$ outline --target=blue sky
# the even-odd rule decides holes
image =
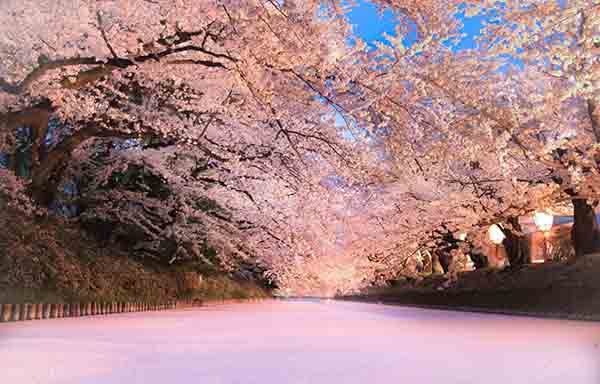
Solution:
[[[397,24],[396,18],[393,12],[388,10],[382,13],[379,7],[368,0],[358,0],[358,6],[354,8],[348,13],[348,17],[353,27],[354,33],[364,41],[372,46],[375,41],[385,43],[384,34],[395,35],[395,28]],[[464,36],[459,42],[452,47],[452,51],[457,51],[477,48],[476,39],[480,36],[485,23],[498,23],[498,12],[492,9],[483,14],[466,18],[464,11],[456,14],[457,19],[461,20],[463,24],[461,32]],[[503,72],[515,67],[523,69],[524,63],[516,58],[511,61],[509,57],[504,57],[511,64],[503,65],[499,70]],[[408,36],[403,39],[404,45],[408,47],[416,38],[416,36]],[[451,46],[450,41],[446,45]]]
[[[375,41],[385,42],[383,34],[395,35],[395,27],[397,23],[394,14],[387,9],[383,14],[379,11],[379,7],[366,0],[359,0],[359,6],[353,9],[348,15],[349,20],[354,26],[354,33],[369,44]],[[464,17],[464,14],[458,14],[457,17],[463,20],[464,26],[462,32],[466,34],[465,38],[456,46],[456,50],[475,48],[475,38],[479,35],[487,16]],[[405,39],[405,43],[409,44],[410,39]]]
[[[367,1],[361,0],[358,7],[354,8],[347,14],[350,21],[354,26],[354,33],[366,42],[380,41],[384,41],[383,34],[395,35],[395,30],[396,22],[393,13],[389,10],[382,14],[380,14],[378,7]]]

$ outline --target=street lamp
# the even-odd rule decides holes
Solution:
[[[490,226],[488,232],[490,240],[495,244],[495,255],[494,255],[497,262],[498,256],[498,247],[506,237],[504,233],[500,227],[496,224],[492,224],[494,225]]]
[[[538,229],[543,232],[544,236],[543,258],[546,262],[547,254],[547,239],[549,232],[552,227],[553,223],[553,216],[545,212],[535,212],[533,218],[535,224]]]

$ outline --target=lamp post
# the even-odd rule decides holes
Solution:
[[[552,227],[553,223],[553,216],[545,212],[535,212],[533,218],[534,222],[538,230],[542,231],[544,236],[544,240],[543,255],[544,261],[546,261],[547,255],[547,239],[549,232]]]
[[[502,230],[497,224],[492,224],[494,225],[490,226],[488,232],[490,240],[495,244],[495,254],[494,256],[497,261],[498,258],[498,247],[502,242],[505,238],[505,236]]]

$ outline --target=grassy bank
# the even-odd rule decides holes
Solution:
[[[76,225],[54,218],[31,218],[7,206],[0,197],[0,302],[44,302],[93,301],[130,301],[163,302],[170,300],[196,298],[200,299],[265,297],[270,294],[255,282],[247,281],[237,281],[225,275],[214,272],[204,275],[195,271],[193,266],[166,267],[154,263],[131,259],[126,252],[114,246],[100,246],[93,237],[86,234]]]
[[[553,263],[526,266],[518,270],[500,270],[488,269],[462,273],[456,280],[443,276],[430,276],[423,279],[410,281],[406,280],[396,282],[393,286],[386,288],[372,289],[346,299],[353,299],[394,304],[456,308],[489,312],[524,314],[573,319],[591,319],[600,320],[600,256],[589,257],[587,262],[581,261],[572,265]]]

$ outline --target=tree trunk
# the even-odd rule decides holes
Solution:
[[[427,252],[423,252],[424,256],[423,257],[423,272],[428,275],[432,274],[433,272],[433,259],[431,255],[431,253],[426,251]]]
[[[518,217],[510,217],[507,222],[511,225],[513,229],[503,228],[503,232],[506,236],[502,243],[505,249],[511,268],[519,268],[528,262],[529,258],[529,246],[526,238],[514,232],[521,232],[521,227],[518,221]]]
[[[432,273],[435,275],[440,275],[445,273],[441,263],[440,264],[439,256],[436,252],[432,252]]]
[[[584,199],[571,199],[574,207],[574,223],[571,232],[572,243],[575,249],[576,258],[580,258],[583,255],[599,251],[600,249],[600,234],[593,207]]]
[[[141,137],[137,134],[124,132],[117,130],[110,130],[110,123],[103,127],[95,122],[91,122],[81,127],[73,134],[66,138],[48,153],[43,153],[43,141],[47,134],[50,118],[55,110],[49,102],[44,102],[17,112],[0,114],[0,129],[9,130],[15,130],[19,127],[24,126],[31,128],[33,141],[32,146],[31,183],[28,189],[29,193],[37,203],[43,206],[47,206],[54,200],[57,189],[74,151],[81,143],[93,137],[100,138],[112,137],[125,139],[135,137]],[[17,158],[14,165],[15,169],[23,166],[23,159]],[[144,139],[152,136],[143,135]]]
[[[450,270],[451,265],[453,261],[453,257],[450,253],[444,252],[440,254],[438,258],[441,266],[443,270],[443,273],[448,273]]]
[[[472,249],[469,255],[474,264],[475,269],[480,269],[487,268],[489,265],[488,257]]]

